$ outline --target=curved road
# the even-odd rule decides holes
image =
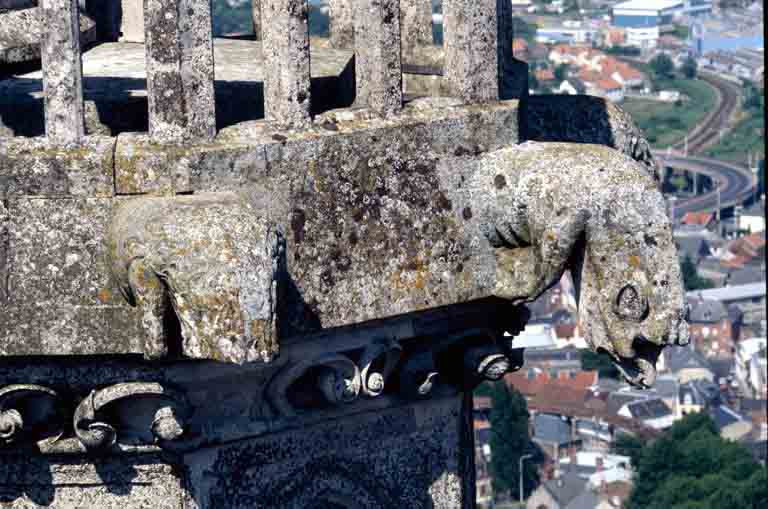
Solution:
[[[698,157],[684,157],[677,155],[667,156],[665,152],[659,151],[654,151],[654,156],[664,165],[709,176],[720,186],[720,194],[721,208],[726,208],[740,203],[747,199],[754,191],[757,184],[757,178],[750,170],[742,166],[713,159]],[[717,208],[717,191],[712,191],[684,200],[680,200],[675,203],[675,219],[680,219],[686,212],[712,211]]]

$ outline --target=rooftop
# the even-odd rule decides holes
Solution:
[[[683,0],[628,0],[628,1],[617,4],[612,7],[615,9],[650,10],[662,10],[671,8],[679,5],[683,5]]]
[[[715,299],[724,302],[751,299],[766,296],[766,287],[765,282],[758,282],[742,285],[738,285],[726,287],[703,290],[692,291],[687,293],[688,297],[699,297],[705,299]]]

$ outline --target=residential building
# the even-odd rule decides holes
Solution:
[[[745,230],[750,233],[760,232],[764,232],[766,228],[765,217],[765,202],[761,200],[756,202],[748,208],[741,211],[739,215],[738,226],[740,229]]]
[[[732,357],[735,338],[730,315],[727,308],[721,301],[697,297],[688,297],[687,301],[690,311],[688,322],[692,344],[700,352],[709,357]]]
[[[573,509],[583,507],[583,501],[575,500],[585,492],[587,485],[587,480],[576,474],[578,473],[567,470],[553,479],[542,482],[536,490],[532,493],[527,502],[526,509],[539,509],[542,507],[549,509]],[[595,507],[596,497],[587,502],[594,504],[590,507]]]
[[[674,423],[675,417],[670,408],[659,397],[648,397],[647,399],[634,401],[626,404],[616,413],[620,416],[641,421],[646,426],[658,430],[663,430],[669,428]]]
[[[556,462],[572,447],[579,447],[579,442],[575,437],[571,430],[571,425],[562,416],[543,413],[537,413],[532,418],[532,440],[540,447],[547,457]]]
[[[692,380],[706,380],[710,382],[715,382],[715,376],[704,357],[691,346],[679,348],[668,348],[664,350],[662,354],[664,369],[665,369],[676,376],[680,384],[686,383]]]
[[[739,342],[736,350],[735,363],[735,374],[740,386],[742,393],[749,397],[760,398],[765,397],[766,369],[766,363],[765,359],[767,342],[765,337],[757,337],[743,340]]]
[[[726,305],[734,304],[737,305],[751,303],[764,305],[766,298],[766,287],[765,282],[759,282],[742,285],[732,286],[726,287],[692,291],[687,293],[688,297],[697,297],[703,299],[711,299],[718,300]]]

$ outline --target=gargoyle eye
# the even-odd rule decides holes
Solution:
[[[614,311],[616,315],[623,319],[637,321],[642,321],[648,316],[648,305],[647,301],[637,290],[633,285],[627,283],[619,292],[615,304]]]

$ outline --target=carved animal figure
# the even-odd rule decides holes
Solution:
[[[566,269],[572,270],[579,298],[579,317],[587,340],[594,349],[608,352],[629,382],[641,386],[652,386],[656,377],[655,362],[664,345],[688,343],[689,333],[685,318],[685,298],[670,221],[651,169],[610,148],[598,145],[528,142],[521,145],[491,154],[485,159],[479,188],[486,190],[486,233],[496,249],[498,268],[496,294],[516,302],[531,302],[558,281]]]
[[[276,234],[248,203],[233,192],[168,198],[138,198],[124,202],[115,214],[110,231],[110,249],[113,272],[126,299],[139,307],[145,332],[144,355],[149,358],[164,357],[168,352],[169,337],[168,322],[177,317],[181,330],[183,354],[192,357],[242,363],[247,361],[268,360],[277,352],[273,318],[274,312]]]

